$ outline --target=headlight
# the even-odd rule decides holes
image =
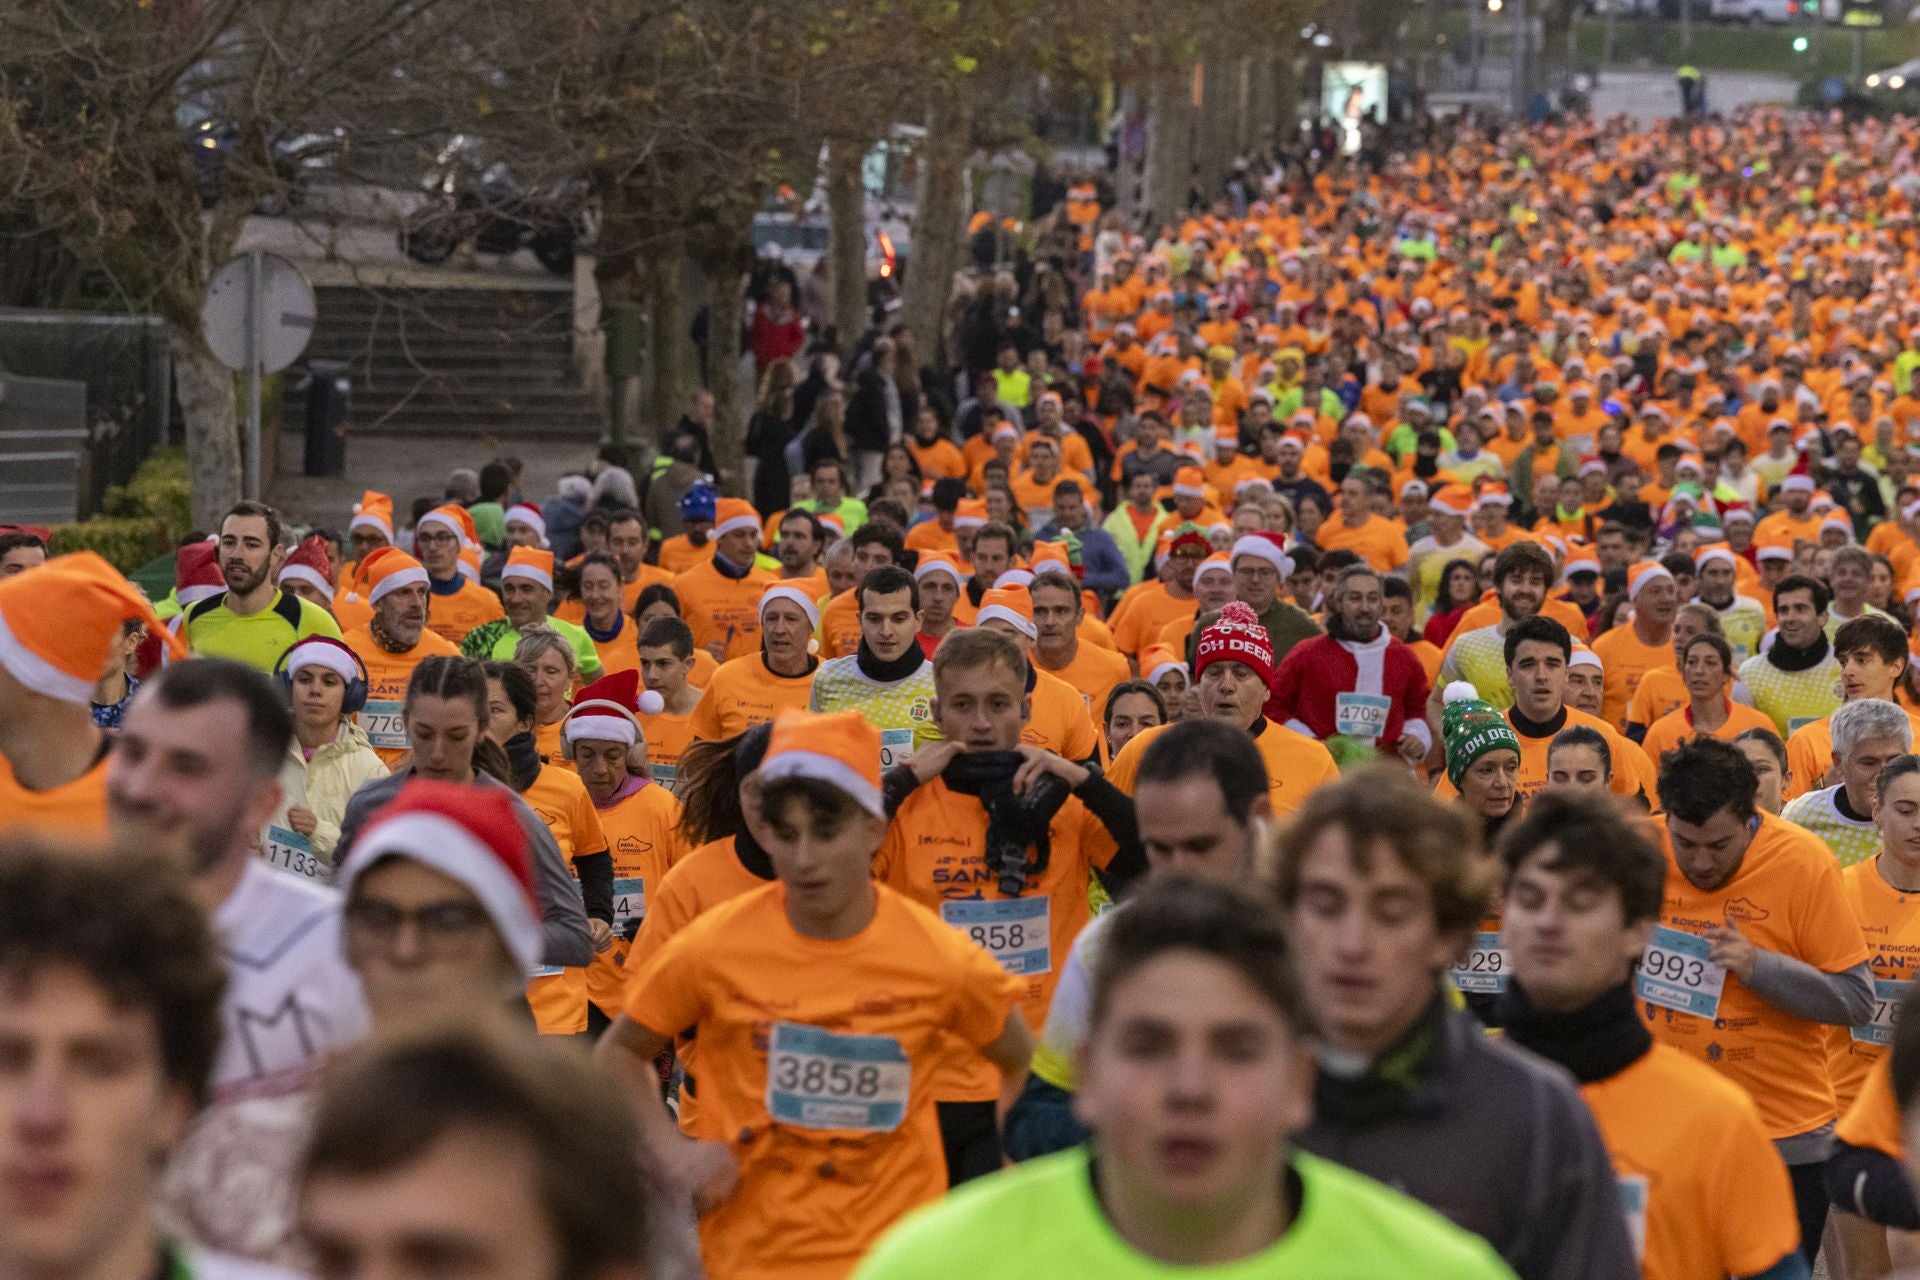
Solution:
[[[1890,78],[1887,83],[1890,88],[1896,90],[1902,89],[1906,85],[1906,80],[1904,76],[1896,75]]]
[[[1864,82],[1868,88],[1876,88],[1880,85],[1881,78],[1879,73],[1869,75]]]

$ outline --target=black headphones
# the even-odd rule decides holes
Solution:
[[[368,699],[370,690],[365,667],[358,655],[342,645],[352,658],[360,673],[357,677],[346,682],[342,708],[342,716],[355,715],[364,708]],[[290,703],[293,687],[292,677],[286,670],[286,663],[292,652],[303,640],[298,640],[280,656],[273,673],[273,677]]]

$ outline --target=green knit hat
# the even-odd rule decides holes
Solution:
[[[1456,788],[1471,765],[1481,757],[1493,751],[1505,749],[1520,754],[1518,738],[1504,715],[1489,703],[1481,699],[1475,686],[1465,681],[1455,681],[1447,686],[1444,695],[1442,730],[1447,776]]]

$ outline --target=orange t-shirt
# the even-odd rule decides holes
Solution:
[[[914,525],[906,533],[904,543],[906,549],[918,552],[957,551],[958,544],[955,532],[942,526],[936,517]]]
[[[832,941],[802,937],[787,919],[784,885],[774,882],[709,911],[676,934],[633,977],[625,1012],[634,1021],[662,1035],[693,1027],[698,1048],[700,1105],[740,1163],[740,1185],[731,1197],[700,1220],[702,1255],[708,1275],[843,1280],[881,1233],[909,1211],[946,1193],[947,1174],[936,1110],[936,1062],[949,1042],[979,1049],[999,1038],[1021,986],[966,937],[902,895],[880,887],[872,921],[855,937]]]
[[[639,596],[646,587],[657,583],[672,585],[676,574],[655,565],[642,563],[639,567],[632,581],[622,584],[623,612],[631,617]],[[578,622],[577,618],[565,619]]]
[[[1640,640],[1633,624],[1629,622],[1614,627],[1596,638],[1591,647],[1604,665],[1602,718],[1617,729],[1624,729],[1628,708],[1642,677],[1649,671],[1672,663],[1672,647],[1669,640],[1648,645]]]
[[[1832,764],[1831,716],[1825,716],[1802,725],[1788,736],[1786,743],[1788,762],[1787,776],[1783,786],[1783,799],[1790,801],[1809,791],[1818,789],[1825,785],[1824,779]],[[1909,708],[1902,707],[1907,711],[1916,743],[1920,743],[1920,714]],[[1771,717],[1761,716],[1762,720],[1772,728]]]
[[[608,842],[588,792],[576,774],[547,763],[521,797],[546,824],[568,863],[608,850]],[[528,983],[528,998],[541,1034],[577,1034],[587,1029],[587,969],[542,966]]]
[[[753,655],[760,645],[759,603],[766,588],[776,580],[770,572],[757,568],[749,570],[744,578],[734,579],[721,574],[711,559],[673,578],[673,587],[681,602],[683,618],[693,632],[695,646],[702,649],[716,642],[724,646],[723,661]]]
[[[696,548],[685,533],[663,540],[657,556],[659,568],[669,574],[677,575],[699,564],[711,560],[717,549],[717,541],[710,537]]]
[[[628,670],[639,670],[639,661],[637,648],[638,628],[630,616],[623,614],[612,637],[604,642],[589,632],[589,637],[599,658],[602,668],[601,675],[605,676]]]
[[[690,719],[692,737],[710,740],[728,739],[760,723],[774,719],[780,711],[807,709],[813,674],[819,664],[814,660],[803,674],[787,678],[771,672],[760,653],[722,663],[714,675]]]
[[[646,742],[648,765],[652,776],[675,795],[679,793],[678,767],[681,758],[694,739],[692,720],[699,707],[697,702],[695,709],[682,716],[674,716],[665,711],[652,715],[642,713],[638,717]]]
[[[859,627],[858,590],[848,590],[830,599],[822,609],[817,635],[822,659],[852,656],[857,652],[861,633]]]
[[[1881,991],[1878,983],[1905,984],[1920,979],[1920,894],[1906,894],[1889,884],[1878,868],[1882,854],[1841,870],[1841,880],[1867,943],[1876,986],[1876,1014],[1896,1008],[1902,996],[1896,991]],[[1843,1111],[1853,1104],[1874,1064],[1887,1055],[1892,1033],[1891,1021],[1883,1018],[1878,1023],[1860,1027],[1827,1026],[1828,1066],[1838,1104]]]
[[[1021,741],[1055,753],[1070,761],[1084,761],[1097,756],[1101,739],[1081,692],[1066,681],[1035,667],[1029,717],[1022,729]]]
[[[1359,527],[1348,527],[1343,518],[1338,517],[1327,520],[1316,535],[1316,540],[1323,551],[1342,549],[1354,551],[1378,572],[1389,572],[1406,564],[1409,558],[1409,549],[1403,532],[1392,522],[1382,517],[1370,515]]]
[[[1700,735],[1689,718],[1689,707],[1684,705],[1654,721],[1649,727],[1642,744],[1644,752],[1657,768],[1659,760],[1664,753]],[[1770,717],[1750,707],[1729,700],[1727,717],[1720,727],[1705,735],[1724,741],[1731,741],[1741,733],[1753,728],[1763,728],[1773,733],[1775,727]]]
[[[681,805],[664,785],[650,782],[610,807],[595,807],[612,858],[614,874],[614,941],[610,949],[595,956],[587,971],[589,999],[611,1018],[622,1012],[627,974],[624,967],[626,955],[643,922],[650,894],[655,893],[680,852],[676,831],[681,817]]]
[[[1191,624],[1198,611],[1198,598],[1175,599],[1161,582],[1153,582],[1144,586],[1138,593],[1127,596],[1109,623],[1116,646],[1122,654],[1132,656],[1155,643],[1162,631],[1172,622],[1184,620]]]
[[[391,768],[410,751],[402,712],[407,688],[414,670],[427,656],[459,656],[457,647],[426,627],[413,648],[403,653],[390,653],[379,645],[368,626],[346,632],[341,638],[367,669],[369,686],[367,703],[354,719],[366,733],[378,757]]]
[[[1668,871],[1661,915],[1662,925],[1698,935],[1707,927],[1736,926],[1755,946],[1799,959],[1826,973],[1838,973],[1869,961],[1870,954],[1832,856],[1818,837],[1764,812],[1736,876],[1714,891],[1697,890],[1679,871],[1668,848]],[[1804,1135],[1836,1119],[1837,1105],[1827,1068],[1826,1028],[1777,1010],[1728,971],[1714,1020],[1641,1003],[1655,1038],[1701,1060],[1744,1089],[1758,1106],[1770,1139]]]
[[[985,858],[987,811],[977,797],[953,792],[942,777],[917,787],[902,804],[874,861],[875,879],[940,915],[958,938],[972,938],[981,954],[989,954],[1014,978],[1029,1025],[1042,1025],[1073,940],[1092,917],[1088,894],[1094,868],[1105,868],[1118,850],[1111,834],[1078,799],[1070,797],[1048,824],[1051,852],[1046,871],[1029,879],[1017,898],[1005,894]],[[981,1101],[996,1097],[997,1073],[968,1046],[961,1045],[943,1060],[934,1089],[940,1101]]]
[[[1690,695],[1680,674],[1669,658],[1668,664],[1644,671],[1628,705],[1627,723],[1648,727],[1666,715],[1686,707],[1690,701]]]
[[[1131,673],[1128,662],[1116,652],[1082,640],[1077,642],[1075,655],[1072,661],[1060,668],[1049,668],[1040,664],[1038,650],[1033,653],[1034,664],[1043,674],[1050,674],[1063,681],[1079,692],[1093,723],[1098,725],[1102,720],[1108,696],[1115,686],[1130,679]]]
[[[428,608],[429,627],[435,634],[457,647],[469,631],[488,622],[505,618],[505,611],[498,597],[491,591],[463,577],[458,592],[444,595],[430,590]]]
[[[108,756],[104,753],[88,771],[70,782],[42,791],[30,791],[18,783],[6,755],[0,753],[0,830],[25,829],[62,837],[103,838],[108,835],[105,782]]]
[[[1607,740],[1612,764],[1609,788],[1612,793],[1624,797],[1632,797],[1644,792],[1650,803],[1657,803],[1656,786],[1657,776],[1642,749],[1600,718],[1566,705],[1562,729],[1578,726],[1594,729]],[[1514,709],[1508,708],[1504,713],[1520,745],[1520,761],[1515,783],[1517,798],[1524,804],[1547,787],[1549,778],[1548,757],[1554,734],[1538,737],[1529,736],[1513,723]],[[1436,798],[1450,800],[1458,796],[1457,789],[1442,770],[1432,787]]]
[[[1870,1068],[1851,1107],[1844,1111],[1835,1129],[1835,1138],[1849,1145],[1878,1151],[1897,1160],[1904,1158],[1903,1128],[1897,1102],[1894,1096],[1890,1073],[1891,1055],[1885,1055]]]
[[[1254,742],[1266,765],[1271,806],[1276,817],[1299,808],[1314,789],[1337,781],[1340,773],[1332,756],[1322,742],[1267,720]],[[1144,729],[1124,746],[1107,771],[1108,780],[1128,795],[1133,794],[1140,760],[1148,744],[1169,726],[1162,725]]]
[[[1631,1233],[1639,1246],[1645,1275],[1660,1280],[1706,1280],[1711,1277],[1748,1276],[1766,1272],[1798,1246],[1798,1231],[1790,1180],[1750,1098],[1714,1071],[1666,1045],[1656,1044],[1637,1062],[1610,1077],[1581,1085],[1580,1092],[1598,1125],[1623,1192]]]

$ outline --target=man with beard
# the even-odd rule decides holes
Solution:
[[[1422,717],[1428,691],[1425,673],[1412,651],[1389,633],[1382,620],[1384,605],[1382,576],[1368,565],[1355,565],[1341,572],[1331,597],[1326,633],[1300,642],[1290,650],[1276,671],[1268,718],[1321,741],[1338,734],[1399,755],[1411,764],[1422,760],[1432,748],[1431,732]]]
[[[1501,709],[1513,704],[1513,692],[1506,675],[1505,634],[1511,627],[1539,613],[1555,575],[1552,560],[1544,548],[1532,543],[1518,543],[1500,552],[1494,562],[1494,588],[1501,615],[1498,622],[1453,634],[1429,697],[1426,717],[1431,731],[1440,725],[1442,690],[1453,681],[1464,680],[1474,684],[1480,698]]]
[[[375,548],[362,559],[359,570],[373,614],[366,624],[345,633],[342,638],[367,670],[369,695],[357,718],[376,753],[391,769],[411,749],[402,712],[407,687],[416,666],[428,656],[456,656],[457,648],[427,627],[429,590],[427,571],[419,561],[393,546]]]
[[[184,611],[182,637],[196,654],[231,658],[270,673],[281,655],[298,640],[317,633],[338,639],[341,634],[335,620],[322,608],[280,589],[276,582],[288,552],[281,544],[281,526],[277,512],[262,503],[248,501],[236,505],[222,520],[219,539],[219,561],[228,590]]]

